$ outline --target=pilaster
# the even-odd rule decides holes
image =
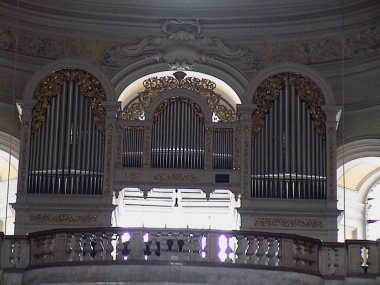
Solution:
[[[257,107],[256,105],[252,104],[246,104],[237,106],[237,111],[240,115],[241,128],[240,137],[240,148],[241,158],[240,162],[241,172],[241,194],[243,199],[250,197],[251,185],[251,135],[252,121],[251,117],[253,112]]]
[[[112,192],[113,186],[112,188],[113,182],[113,171],[115,163],[116,145],[116,134],[117,128],[116,124],[117,116],[116,118],[117,111],[122,103],[119,102],[103,102],[102,105],[106,111],[106,116],[105,120],[106,124],[105,133],[105,148],[104,171],[104,176],[103,195],[112,195],[113,191]]]
[[[17,192],[18,198],[27,192],[28,182],[29,160],[30,148],[31,126],[33,117],[32,112],[33,108],[36,103],[34,100],[21,100],[17,102],[17,106],[19,113],[20,120],[22,125],[21,132],[20,149],[19,164],[20,166],[18,176],[18,181]]]

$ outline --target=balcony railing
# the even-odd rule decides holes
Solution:
[[[379,244],[374,241],[350,240],[345,243],[323,243],[319,240],[295,235],[244,231],[227,231],[205,230],[175,229],[117,228],[83,228],[81,229],[62,229],[32,233],[25,236],[3,236],[1,244],[1,265],[4,271],[14,271],[53,265],[68,265],[72,263],[95,264],[99,261],[116,264],[135,261],[143,262],[160,261],[179,263],[193,262],[191,264],[203,263],[224,264],[229,263],[231,267],[248,266],[260,269],[274,269],[286,271],[293,271],[325,276],[343,276],[352,275],[364,277],[379,274]]]

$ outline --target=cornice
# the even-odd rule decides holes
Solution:
[[[241,1],[237,4],[233,1],[219,0],[217,5],[211,1],[197,1],[196,3],[164,0],[160,1],[145,0],[137,1],[85,1],[41,1],[21,0],[19,11],[19,28],[48,35],[107,41],[132,41],[143,35],[160,35],[160,29],[163,21],[167,19],[191,19],[198,20],[202,23],[203,29],[202,36],[225,37],[227,42],[232,40],[238,44],[247,44],[268,43],[312,39],[340,35],[342,30],[342,22],[343,8],[341,2],[332,0],[318,1],[272,1],[268,5],[267,1]],[[379,22],[380,4],[377,0],[366,1],[348,0],[345,3],[345,30],[349,33],[357,32],[366,29]],[[14,22],[17,14],[17,0],[4,0],[1,8],[2,20],[8,24]]]

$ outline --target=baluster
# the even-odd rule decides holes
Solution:
[[[103,252],[104,252],[103,242],[102,235],[101,233],[96,234],[96,232],[93,236],[91,244],[93,249],[92,254],[93,260],[104,260]]]
[[[82,239],[82,246],[83,250],[82,254],[83,256],[82,260],[85,261],[90,261],[93,259],[91,255],[93,250],[91,245],[92,239],[91,240],[92,234],[84,234],[83,238]]]
[[[103,248],[104,246],[103,255],[103,259],[106,260],[114,260],[113,254],[114,252],[114,248],[112,244],[113,239],[114,241],[113,236],[114,236],[112,232],[106,232],[103,237]]]
[[[295,240],[294,243],[296,246],[296,253],[295,253],[293,258],[295,261],[295,267],[299,269],[303,269],[304,267],[304,261],[303,246],[301,242],[297,240]]]
[[[305,243],[304,246],[304,257],[305,267],[309,270],[314,271],[318,271],[317,265],[318,267],[317,260],[317,252],[315,249],[315,245],[314,245],[310,243]]]
[[[43,259],[43,263],[46,263],[51,262],[52,257],[53,253],[52,246],[52,238],[49,236],[48,236],[44,239],[43,254],[44,252]]]
[[[261,237],[257,237],[257,241],[258,249],[257,248],[256,255],[258,260],[257,264],[262,265],[266,265],[267,261],[265,256],[267,252],[267,249],[266,238]]]
[[[268,250],[266,255],[268,259],[268,265],[273,266],[278,266],[277,253],[278,255],[278,246],[277,239],[272,237],[271,237],[267,239]]]
[[[160,259],[163,260],[168,260],[169,251],[168,238],[161,235],[160,235],[157,240],[158,240],[160,249]]]
[[[160,248],[161,248],[162,238],[160,234],[152,234],[151,236],[152,238],[150,246],[151,255],[149,256],[149,260],[155,260],[160,259],[161,255]]]
[[[119,233],[117,237],[116,250],[116,260],[124,260],[128,258],[129,252],[128,246],[129,244],[129,240],[123,242],[122,237]]]
[[[367,248],[367,255],[368,257],[366,262],[368,265],[367,272],[370,273],[379,273],[379,265],[378,267],[379,261],[379,254],[377,249],[377,245],[376,244],[374,245],[369,245],[365,248]]]
[[[20,259],[21,245],[20,241],[14,240],[11,242],[10,253],[10,257],[9,262],[11,265],[11,266],[16,268],[19,267],[20,263]]]
[[[74,252],[71,246],[72,242],[72,241],[74,238],[75,237],[71,234],[67,234],[66,244],[66,248],[65,259],[67,261],[72,261]]]
[[[336,275],[334,274],[338,271],[339,263],[339,251],[335,248],[329,248],[328,251],[328,273],[332,275]]]
[[[229,263],[235,263],[236,257],[235,251],[236,249],[236,239],[233,237],[227,237],[227,246],[225,252],[227,256],[226,261],[224,262]]]
[[[256,252],[258,248],[258,242],[257,238],[253,237],[249,237],[247,238],[248,244],[248,248],[246,252],[246,254],[248,258],[247,263],[252,264],[257,264],[258,260],[258,256],[257,258]]]
[[[201,236],[200,236],[197,234],[192,234],[194,235],[190,235],[189,245],[190,255],[190,260],[193,261],[201,261],[202,259],[201,253],[202,249],[201,244]]]
[[[206,245],[206,249],[207,247],[206,254],[206,260],[212,262],[218,262],[220,261],[219,256],[219,248],[220,250],[219,243],[219,236],[216,234],[210,234],[207,236]]]
[[[235,250],[235,254],[237,258],[235,261],[237,263],[242,264],[247,263],[248,257],[246,253],[246,252],[248,248],[248,242],[247,238],[242,236],[238,236],[237,238],[236,236],[237,242],[237,249]]]
[[[183,260],[188,261],[190,260],[190,241],[189,243],[190,237],[185,238],[183,234],[180,234],[180,238],[177,243],[178,243],[179,249],[179,260]]]
[[[74,252],[73,259],[73,261],[81,261],[83,257],[83,253],[82,250],[83,250],[81,242],[82,236],[82,234],[76,233],[74,235],[74,242],[75,242],[73,247],[72,248]]]
[[[41,243],[39,238],[36,237],[32,239],[31,246],[32,264],[37,264],[42,263],[42,259],[40,260],[41,255],[42,257],[43,251],[43,246],[41,246]],[[14,246],[13,244],[12,242],[12,246]],[[12,253],[13,255],[13,250]]]

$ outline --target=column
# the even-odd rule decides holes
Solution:
[[[240,157],[241,179],[241,192],[242,198],[249,198],[251,195],[251,181],[252,183],[251,174],[251,137],[252,119],[251,119],[253,111],[258,107],[253,104],[245,104],[237,106],[237,111],[240,115],[241,130],[240,133],[240,151],[241,155]]]

